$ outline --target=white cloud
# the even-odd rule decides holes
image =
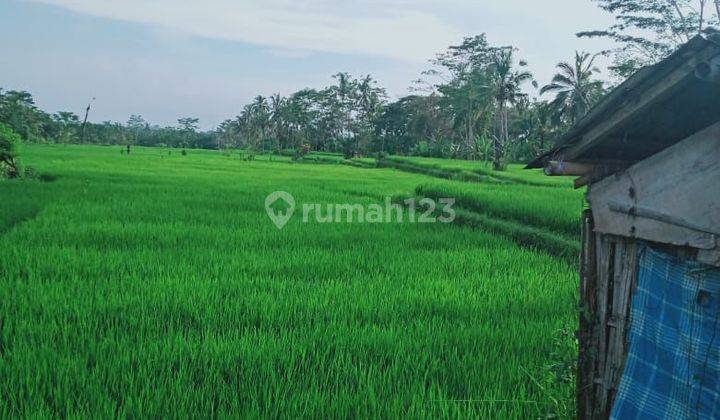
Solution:
[[[445,22],[427,8],[412,7],[415,3],[405,0],[379,0],[353,1],[313,0],[307,1],[273,0],[122,0],[34,0],[43,3],[64,7],[77,12],[115,19],[159,26],[168,30],[209,38],[232,40],[270,47],[277,51],[301,53],[314,51],[349,54],[376,55],[407,61],[424,61],[462,37],[462,30]]]
[[[558,61],[571,59],[574,50],[599,51],[610,47],[606,41],[575,38],[576,31],[605,27],[613,21],[590,0],[545,0],[541,2],[524,0],[77,0],[0,0],[0,5],[33,2],[61,7],[85,16],[71,16],[67,13],[47,13],[49,8],[29,6],[24,13],[0,15],[0,35],[14,41],[3,46],[0,62],[5,86],[29,90],[37,95],[39,105],[49,110],[71,110],[81,113],[89,97],[98,97],[91,119],[98,121],[109,119],[124,121],[131,113],[140,113],[154,122],[171,125],[180,116],[198,116],[207,128],[234,114],[257,94],[288,93],[307,87],[321,87],[331,82],[330,75],[343,70],[355,75],[373,74],[395,99],[406,94],[408,86],[430,65],[426,61],[466,36],[485,33],[494,45],[513,45],[519,48],[518,56],[526,59],[540,84],[550,82]],[[93,16],[142,24],[134,34],[123,33],[133,26],[86,17]],[[236,45],[194,39],[198,37],[243,42]],[[54,66],[54,77],[48,78],[47,66]],[[78,44],[78,36],[94,38]],[[246,45],[261,45],[262,53]],[[340,53],[332,56],[314,53],[319,52]],[[55,19],[46,28],[46,19]],[[527,84],[529,93],[537,93]]]

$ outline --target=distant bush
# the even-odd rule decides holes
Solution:
[[[11,178],[16,178],[22,176],[22,170],[17,159],[19,146],[21,142],[21,137],[8,126],[4,124],[0,123],[0,176]]]
[[[52,174],[44,172],[38,172],[34,167],[27,167],[23,168],[21,177],[24,179],[29,179],[38,180],[44,182],[52,182],[58,179],[57,175]]]
[[[278,151],[277,150],[277,154],[281,156],[291,157],[295,156],[297,152],[296,149],[282,149]]]
[[[308,144],[303,144],[295,150],[292,152],[294,152],[292,156],[293,160],[297,161],[301,159],[307,155],[310,151],[310,145]]]
[[[431,156],[430,148],[428,142],[426,141],[419,141],[412,150],[411,153],[416,156],[428,157]]]

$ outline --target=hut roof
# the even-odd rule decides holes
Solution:
[[[720,75],[713,72],[720,72],[720,32],[709,31],[695,37],[662,62],[642,69],[611,92],[568,132],[559,139],[552,150],[542,155],[529,164],[528,168],[544,167],[550,160],[598,163],[609,162],[632,163],[646,158],[680,141],[720,120]]]

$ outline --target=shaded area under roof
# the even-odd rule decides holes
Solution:
[[[652,155],[711,125],[720,120],[720,83],[701,80],[695,73],[695,67],[720,55],[720,33],[713,31],[694,38],[669,57],[656,65],[642,69],[611,92],[568,132],[559,139],[552,150],[542,155],[529,164],[527,168],[542,168],[551,160],[586,162],[636,162]]]

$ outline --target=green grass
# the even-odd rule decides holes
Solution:
[[[513,221],[521,224],[543,229],[574,239],[578,239],[580,235],[580,215],[583,209],[584,201],[582,192],[570,189],[563,189],[548,187],[539,187],[520,184],[484,184],[480,187],[471,184],[449,181],[435,181],[421,184],[416,189],[417,195],[433,198],[453,197],[460,207],[476,212]]]
[[[467,182],[473,182],[477,183],[481,182],[490,183],[504,183],[506,182],[498,178],[469,171],[456,168],[448,168],[433,164],[433,165],[418,164],[409,160],[398,158],[388,158],[378,162],[379,167],[393,168],[401,171],[425,175],[436,178],[457,180]]]
[[[307,163],[317,163],[336,164],[340,164],[345,158],[341,155],[336,154],[332,154],[325,152],[311,152],[306,155],[302,157],[301,161]]]
[[[403,157],[393,156],[386,159],[389,166],[413,172],[423,173],[440,178],[460,178],[461,180],[481,182],[489,180],[502,181],[537,186],[568,188],[572,187],[572,180],[567,178],[553,178],[543,176],[540,170],[525,170],[522,164],[509,164],[505,171],[494,171],[489,162],[416,157]],[[473,180],[473,175],[478,178]]]
[[[278,157],[259,157],[252,163],[216,152],[189,150],[187,157],[164,149],[134,148],[131,156],[121,156],[117,147],[29,146],[24,149],[24,163],[59,177],[53,182],[0,180],[0,416],[159,417],[174,413],[197,416],[288,417],[529,418],[572,415],[573,384],[556,380],[549,367],[560,357],[574,358],[574,344],[559,332],[575,328],[576,267],[545,252],[521,247],[508,235],[463,224],[302,224],[296,217],[280,232],[264,214],[264,196],[275,190],[289,191],[300,203],[375,203],[383,197],[437,191],[464,197],[463,205],[491,201],[492,207],[477,208],[500,219],[522,221],[521,212],[553,212],[570,205],[563,215],[532,216],[528,223],[567,233],[580,211],[560,188],[523,189],[521,194],[504,194],[505,185],[463,184],[390,169],[363,169],[342,165],[293,165]]]
[[[342,161],[343,164],[360,168],[364,168],[369,169],[378,167],[378,161],[374,158],[354,158],[350,159],[346,159]]]

